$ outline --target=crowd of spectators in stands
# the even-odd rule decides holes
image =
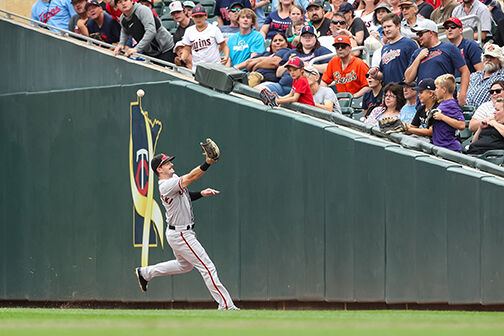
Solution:
[[[504,57],[502,47],[504,43],[504,15],[501,0],[413,0],[313,0],[216,0],[211,21],[206,8],[195,1],[171,1],[167,11],[178,26],[171,34],[164,26],[154,9],[154,0],[38,0],[32,7],[32,19],[69,31],[98,39],[115,45],[114,55],[133,56],[138,53],[168,61],[195,71],[201,63],[218,63],[247,73],[250,87],[269,90],[279,96],[279,103],[301,102],[335,113],[343,112],[336,94],[349,93],[355,99],[362,99],[363,123],[377,126],[381,118],[390,117],[401,119],[407,129],[405,133],[455,151],[463,150],[457,134],[466,128],[475,134],[468,153],[478,155],[484,150],[496,148],[504,149]],[[472,108],[477,112],[466,122],[463,111]],[[477,34],[479,22],[482,35]],[[473,15],[478,18],[464,18]]]

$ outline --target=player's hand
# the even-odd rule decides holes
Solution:
[[[205,197],[218,194],[221,192],[219,191],[214,189],[208,188],[203,190],[202,189],[201,194],[204,198]]]
[[[436,120],[443,120],[444,116],[445,115],[440,112],[436,112],[433,114],[433,118]]]
[[[418,58],[420,59],[418,60],[422,60],[424,59],[428,56],[429,52],[430,51],[426,48],[423,48],[419,53],[417,57]]]

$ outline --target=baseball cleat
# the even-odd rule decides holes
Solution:
[[[138,280],[139,285],[143,293],[147,291],[148,281],[144,279],[140,272],[140,268],[138,267],[135,272]]]

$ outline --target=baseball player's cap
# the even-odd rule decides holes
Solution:
[[[151,167],[153,171],[156,171],[158,167],[162,166],[165,163],[174,159],[175,159],[175,156],[172,157],[161,153],[155,156],[154,157],[151,161]]]
[[[412,88],[413,88],[417,87],[417,83],[415,81],[409,82],[402,81],[398,83],[400,84],[398,85],[406,86]]]
[[[428,78],[421,80],[418,84],[418,86],[416,86],[412,89],[419,91],[428,90],[435,90],[435,83],[434,79],[430,78]]]
[[[460,19],[456,17],[449,17],[443,24],[443,26],[446,27],[449,23],[453,23],[454,24],[460,28],[464,27]]]
[[[310,7],[311,7],[315,6],[323,8],[323,4],[322,1],[318,0],[314,0],[316,1],[310,1],[306,8],[306,10]]]
[[[316,31],[314,27],[310,25],[306,25],[302,27],[300,35],[302,35],[306,33],[309,33],[314,35],[317,36],[317,35]]]
[[[289,60],[289,61],[285,66],[285,67],[289,67],[302,68],[304,67],[304,62],[298,57],[294,57]]]
[[[437,33],[438,33],[438,29],[437,24],[433,21],[428,19],[424,19],[426,20],[421,21],[414,25],[411,29],[414,32],[431,31]]]
[[[87,0],[85,8],[87,9],[88,7],[93,5],[96,6],[100,6],[100,3],[96,0]]]
[[[199,15],[207,15],[206,9],[201,5],[199,4],[192,9],[192,16]]]
[[[182,11],[185,9],[180,1],[174,1],[169,4],[170,15],[171,14],[175,12]]]
[[[347,2],[343,2],[339,7],[339,12],[344,13],[351,11],[352,11],[353,13],[354,9],[353,5]]]
[[[490,56],[496,58],[502,59],[503,57],[502,49],[497,45],[495,44],[487,44],[484,48],[483,52],[483,56]]]
[[[192,1],[187,1],[183,2],[184,7],[188,7],[193,8],[195,7],[195,3]]]
[[[333,45],[336,44],[346,44],[350,46],[351,46],[351,41],[349,37],[345,35],[339,35],[334,38],[334,42]]]

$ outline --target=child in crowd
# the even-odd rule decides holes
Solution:
[[[290,29],[291,29],[292,35],[292,36],[287,38],[287,41],[291,43],[294,47],[299,43],[300,36],[302,27],[304,26],[304,22],[302,21],[294,21]]]
[[[439,112],[435,112],[432,117],[436,120],[433,125],[432,137],[432,141],[434,145],[457,151],[461,151],[462,149],[461,145],[456,136],[456,130],[465,130],[465,119],[456,99],[453,96],[455,89],[455,77],[450,74],[445,74],[436,78],[435,83],[435,93],[440,103],[438,107]]]
[[[432,121],[426,117],[432,112],[430,111],[437,108],[439,104],[435,92],[435,81],[431,78],[427,78],[420,81],[414,90],[418,91],[418,97],[421,104],[410,125],[406,124],[407,127],[406,134],[416,136],[420,139],[430,142],[430,138],[432,135]]]
[[[286,65],[286,67],[293,80],[293,84],[290,93],[285,96],[278,98],[277,101],[278,104],[286,103],[290,103],[297,102],[315,106],[311,89],[308,80],[305,76],[304,65],[303,61],[298,57],[292,57]]]

